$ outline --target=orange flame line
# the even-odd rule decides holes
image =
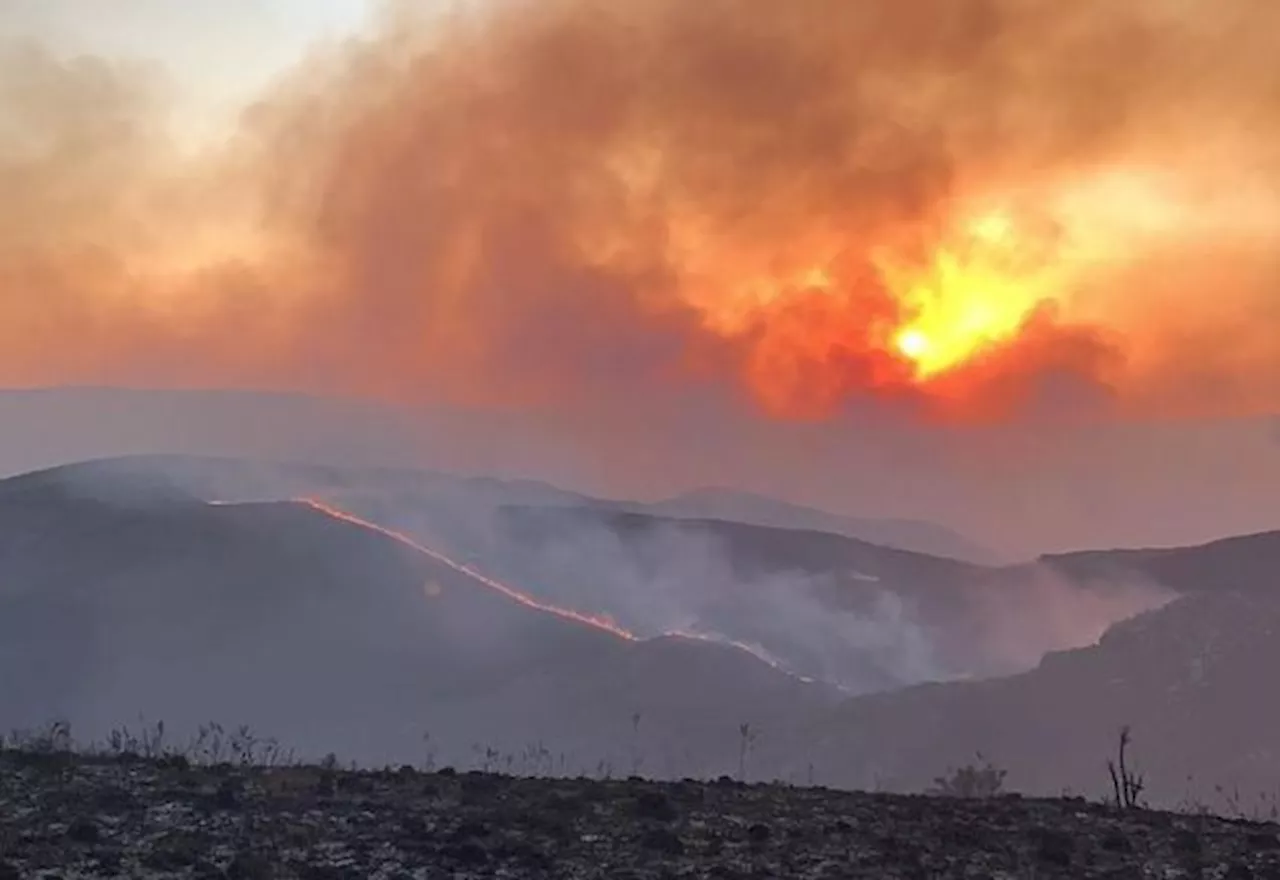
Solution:
[[[587,614],[541,602],[523,592],[477,572],[470,566],[459,563],[440,552],[425,546],[406,534],[367,520],[313,498],[292,499],[294,503],[304,505],[335,519],[385,535],[476,581],[529,608],[551,614],[565,620],[594,627],[629,641],[638,641],[637,637],[606,616]]]
[[[356,515],[314,498],[304,497],[291,499],[292,503],[303,505],[332,518],[384,535],[476,581],[529,608],[548,613],[569,621],[597,628],[628,641],[639,642],[639,637],[622,627],[608,616],[587,614],[541,602],[523,592],[482,574],[470,566],[457,562],[444,554],[426,546],[404,533],[362,518]],[[761,648],[723,636],[714,636],[687,629],[675,629],[665,632],[663,636],[721,645],[743,651],[778,670],[810,684],[814,679],[794,673]],[[210,505],[230,505],[236,502],[210,501]]]

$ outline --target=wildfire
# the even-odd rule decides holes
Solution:
[[[962,411],[984,393],[984,383],[1025,363],[1030,370],[1054,349],[1035,347],[1100,323],[1123,330],[1115,295],[1117,272],[1188,235],[1196,214],[1185,207],[1193,201],[1166,177],[1140,166],[1117,166],[1049,177],[1016,187],[979,190],[956,200],[949,215],[901,233],[891,229],[842,234],[838,223],[803,232],[772,247],[704,247],[697,260],[694,305],[702,311],[707,328],[726,338],[748,340],[747,381],[768,408],[785,415],[827,412],[851,388],[922,395]],[[1269,221],[1247,205],[1225,203],[1211,211],[1218,228],[1269,228]],[[1124,288],[1130,300],[1140,293]]]
[[[377,532],[411,548],[526,607],[551,614],[562,619],[600,629],[627,641],[640,642],[640,638],[607,616],[588,614],[541,602],[526,593],[480,573],[471,566],[456,562],[444,554],[423,545],[404,533],[378,524],[314,498],[297,498],[294,502],[308,507],[322,514],[362,528]],[[685,629],[678,629],[663,633],[667,637],[720,644],[745,652],[780,671],[810,683],[815,679],[797,675],[764,648],[722,636]],[[442,594],[443,588],[433,581],[426,585],[428,595],[435,598]],[[210,504],[229,504],[215,501]]]
[[[964,224],[952,241],[939,245],[929,263],[919,268],[901,264],[886,256],[879,259],[879,268],[904,317],[893,336],[893,351],[910,362],[916,380],[925,380],[963,365],[992,348],[1015,339],[1037,306],[1060,293],[1060,278],[1045,242],[1036,240],[1014,222],[1012,215],[1002,211],[982,214]]]
[[[692,303],[703,313],[706,328],[725,338],[750,339],[749,383],[765,404],[780,412],[795,412],[798,404],[819,413],[849,387],[927,386],[1017,341],[1036,311],[1048,301],[1062,302],[1071,286],[1071,258],[1054,222],[1009,208],[959,211],[959,218],[938,229],[912,232],[908,242],[867,246],[834,225],[773,246],[750,248],[726,246],[707,238],[701,248],[682,243],[681,266],[685,278],[694,277]]]
[[[425,546],[404,533],[375,523],[314,498],[299,498],[294,501],[335,519],[385,535],[495,591],[529,608],[544,612],[575,623],[588,625],[629,641],[637,641],[637,637],[606,616],[587,614],[541,602],[525,593],[478,572],[473,567],[459,563],[440,552]]]
[[[565,425],[604,424],[598,443],[635,434],[612,423],[612,406],[665,419],[696,399],[749,397],[765,417],[823,419],[868,407],[902,416],[984,421],[1016,418],[1069,387],[1072,402],[1114,414],[1276,411],[1280,357],[1273,317],[1280,222],[1275,57],[1280,5],[1248,0],[1085,3],[932,0],[697,3],[686,0],[567,0],[466,4],[467,14],[419,15],[414,0],[387,0],[365,29],[284,69],[213,137],[196,145],[168,124],[197,108],[170,107],[135,64],[108,57],[81,64],[55,44],[1,53],[0,149],[0,381],[7,385],[152,385],[275,389],[469,410],[502,407]],[[1221,61],[1186,75],[1188,57]]]

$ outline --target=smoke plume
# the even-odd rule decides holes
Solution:
[[[1280,71],[1274,65],[1280,9],[1246,0],[1082,0],[917,0],[893,4],[654,0],[488,0],[441,12],[393,2],[365,34],[315,52],[241,113],[236,130],[198,153],[180,146],[166,122],[171,108],[148,70],[125,59],[63,58],[54,48],[10,47],[0,67],[0,383],[117,382],[293,388],[413,401],[583,411],[643,395],[694,405],[709,398],[743,402],[768,415],[809,418],[869,404],[919,416],[971,420],[1050,414],[1255,412],[1277,404],[1280,358],[1274,335],[1280,207]]]

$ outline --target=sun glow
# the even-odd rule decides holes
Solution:
[[[1059,292],[1062,278],[1049,241],[1028,231],[1005,211],[982,214],[957,226],[959,230],[936,247],[930,259],[921,266],[882,257],[877,264],[903,316],[893,335],[894,350],[910,362],[916,380],[924,380],[960,366],[992,348],[1015,339],[1039,305]]]
[[[927,356],[930,346],[929,339],[923,332],[913,329],[908,329],[899,333],[896,339],[896,346],[899,352],[914,361],[918,361]]]

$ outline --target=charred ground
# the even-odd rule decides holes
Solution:
[[[194,766],[182,760],[95,759],[62,753],[0,752],[0,878],[26,877],[381,878],[491,877],[536,878],[894,878],[1078,878],[1210,877],[1237,880],[1280,877],[1280,826],[1199,816],[1117,809],[1076,799],[1036,800],[1013,796],[973,799],[859,793],[730,782],[514,778],[476,773],[339,770],[331,766],[275,767]]]

